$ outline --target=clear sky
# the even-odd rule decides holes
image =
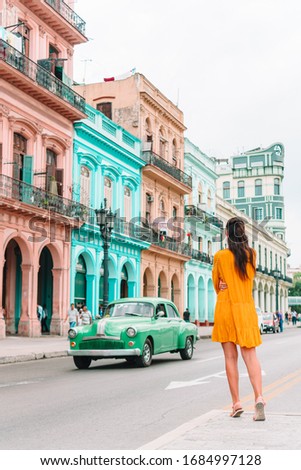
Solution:
[[[284,191],[286,210],[287,242],[293,253],[287,263],[294,267],[301,265],[301,165],[300,161],[301,139],[301,0],[122,0],[74,0],[70,5],[86,22],[86,32],[90,42],[75,47],[74,77],[76,81],[88,83],[102,81],[104,77],[119,76],[134,68],[145,76],[183,111],[187,129],[185,136],[211,157],[225,158],[256,147],[267,147],[276,142],[282,142],[285,148],[285,168]]]

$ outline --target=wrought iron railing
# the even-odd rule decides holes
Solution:
[[[69,5],[68,5],[62,0],[45,0],[45,4],[46,3],[50,6],[75,28],[82,34],[85,35],[85,30],[86,24],[84,20],[71,9]]]
[[[192,249],[191,251],[191,255],[193,259],[201,261],[208,264],[213,264],[213,256],[195,249]]]
[[[115,218],[114,223],[114,230],[115,234],[121,235],[125,235],[132,238],[151,243],[152,231],[149,227],[143,226],[138,219],[134,222],[128,222],[121,218]]]
[[[221,229],[223,228],[223,224],[222,220],[215,216],[201,209],[194,205],[185,205],[185,216],[192,216],[200,218],[205,224],[211,224]]]
[[[173,177],[182,183],[192,188],[192,177],[170,163],[158,155],[151,151],[142,151],[142,158],[147,164],[151,164],[159,168]]]
[[[41,66],[34,62],[4,41],[0,38],[0,60],[4,61],[11,66],[39,85],[68,103],[83,113],[85,113],[85,99],[74,91],[60,80]]]
[[[5,175],[0,175],[0,197],[2,198],[14,200],[14,204],[27,204],[69,217],[84,221],[88,220],[91,216],[91,209],[77,202],[54,194],[23,182],[19,180],[11,178]]]

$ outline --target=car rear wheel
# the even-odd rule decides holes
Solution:
[[[146,340],[143,347],[141,356],[138,356],[136,359],[136,364],[140,367],[147,367],[151,365],[152,359],[152,345],[150,340],[148,339],[146,339]]]
[[[186,339],[185,348],[180,350],[180,355],[183,360],[189,360],[192,358],[193,354],[193,342],[191,337],[187,337]]]
[[[74,356],[73,358],[75,366],[79,369],[88,369],[91,363],[91,358],[89,357],[84,357]]]

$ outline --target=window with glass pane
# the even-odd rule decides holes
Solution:
[[[238,181],[238,197],[245,197],[245,182],[243,181]]]
[[[256,221],[264,219],[263,218],[263,209],[261,208],[255,208],[254,213],[254,217]]]
[[[227,181],[223,183],[223,198],[225,199],[229,199],[230,197],[230,183],[231,182]]]
[[[275,178],[274,181],[274,194],[276,195],[280,195],[280,180],[279,178]]]
[[[102,103],[98,103],[97,106],[97,110],[101,112],[107,117],[110,119],[112,119],[112,103],[110,102],[106,102]]]
[[[281,220],[283,217],[282,218],[283,214],[282,208],[276,208],[276,219]]]
[[[261,196],[262,194],[262,180],[260,179],[256,179],[255,182],[255,196]]]

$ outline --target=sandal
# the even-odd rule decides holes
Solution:
[[[255,406],[255,415],[253,416],[253,420],[256,421],[265,421],[265,412],[264,408],[265,406],[265,402],[262,396],[260,396],[256,399]]]
[[[241,414],[245,411],[242,408],[242,407],[240,402],[237,402],[233,404],[232,409],[232,414],[231,412],[230,417],[236,418],[241,416]]]

